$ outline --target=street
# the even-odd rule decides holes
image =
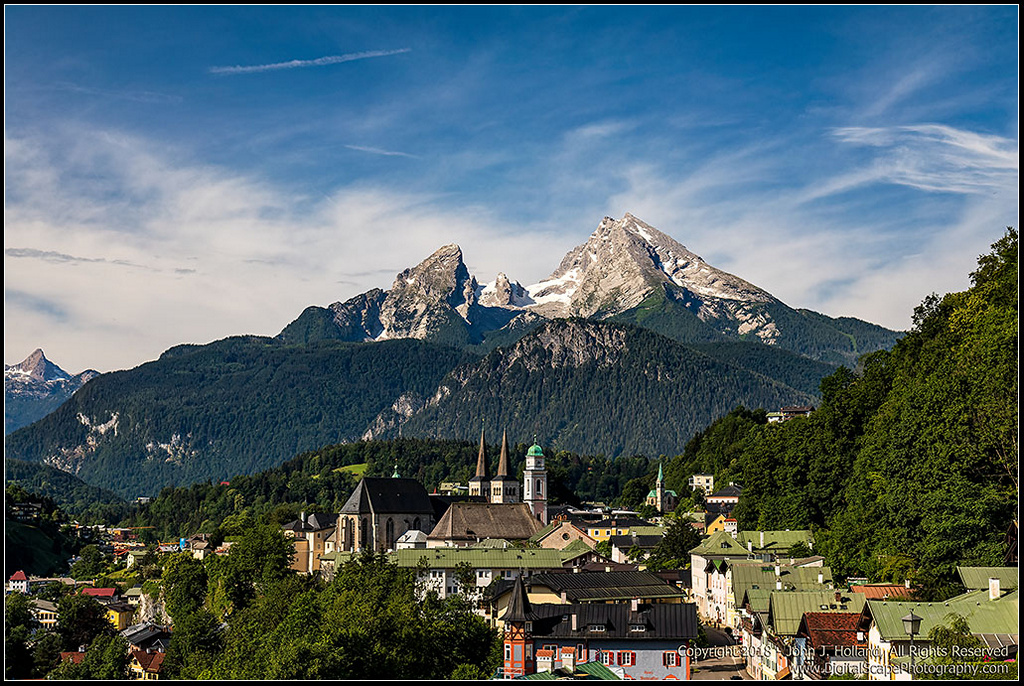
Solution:
[[[710,647],[707,651],[707,657],[694,660],[692,664],[692,680],[730,680],[738,677],[745,680],[750,680],[743,668],[744,662],[737,654],[737,646],[733,638],[721,630],[706,626],[704,628]]]

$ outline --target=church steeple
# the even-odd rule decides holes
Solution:
[[[490,487],[490,483],[487,473],[487,461],[485,449],[484,431],[482,424],[480,439],[476,475],[470,479],[469,488],[469,492],[470,496],[482,496],[486,499],[489,499]]]
[[[503,430],[502,445],[497,473],[490,486],[490,503],[518,503],[520,490],[518,481],[513,477],[509,475],[509,461],[507,435],[507,430]]]

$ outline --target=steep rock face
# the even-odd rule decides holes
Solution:
[[[88,370],[72,376],[47,359],[41,349],[37,349],[23,361],[15,365],[5,365],[5,434],[40,419],[56,409],[87,381],[99,375],[95,370]]]
[[[470,276],[464,263],[461,249],[458,245],[452,244],[441,248],[414,268],[408,269],[399,274],[380,307],[381,332],[376,338],[380,340],[399,338],[426,339],[439,330],[452,325],[454,313],[465,320],[470,307],[476,303],[477,284],[474,278]]]
[[[858,355],[892,345],[899,334],[863,322],[838,320],[788,307],[765,290],[713,266],[669,236],[628,213],[621,219],[606,217],[586,242],[569,252],[547,280],[525,287],[500,272],[493,282],[482,285],[467,271],[459,245],[446,245],[418,265],[397,275],[390,291],[376,289],[326,309],[310,307],[279,336],[286,341],[304,343],[322,339],[359,341],[413,338],[457,346],[477,345],[486,350],[513,342],[541,319],[577,317],[636,324],[687,344],[724,340],[749,340],[777,346],[833,364],[855,364]]]
[[[568,253],[557,269],[548,279],[528,287],[534,311],[552,317],[574,316],[604,318],[622,313],[638,306],[659,289],[665,289],[673,299],[722,332],[737,335],[754,334],[767,343],[776,337],[777,331],[762,309],[763,304],[777,301],[767,292],[740,278],[717,269],[667,235],[627,213],[620,221],[606,216],[587,242]]]

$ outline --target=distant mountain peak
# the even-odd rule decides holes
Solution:
[[[5,364],[5,371],[9,374],[21,374],[36,381],[53,381],[72,378],[69,374],[47,359],[42,349],[37,349],[19,364],[9,366]]]

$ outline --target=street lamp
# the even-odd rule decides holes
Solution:
[[[901,618],[905,631],[910,637],[910,669],[911,679],[913,679],[914,673],[914,636],[919,633],[922,618],[917,616],[911,611],[909,614]]]

